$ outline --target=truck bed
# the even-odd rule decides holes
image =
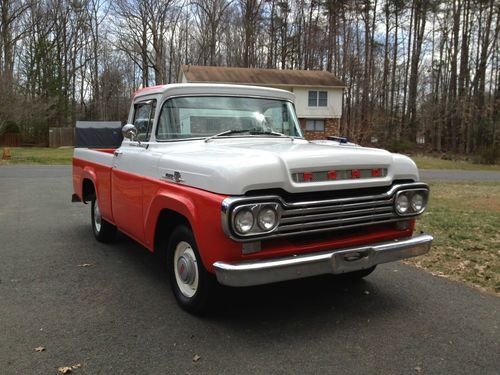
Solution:
[[[113,154],[116,149],[100,149],[78,148],[74,148],[74,158],[108,166],[111,167],[113,158]]]

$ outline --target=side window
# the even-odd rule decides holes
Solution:
[[[149,141],[150,136],[153,124],[156,106],[156,100],[149,100],[149,101],[137,103],[134,110],[134,118],[133,123],[137,129],[138,134],[137,139],[141,141]]]

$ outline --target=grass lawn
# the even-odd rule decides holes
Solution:
[[[32,147],[10,147],[11,156],[10,160],[1,160],[1,156],[4,148],[0,147],[0,165],[27,164],[58,165],[57,164],[71,165],[73,153],[73,148],[54,148]]]
[[[436,183],[430,184],[431,194],[428,210],[417,222],[417,230],[427,232],[434,235],[435,239],[431,250],[427,255],[415,258],[409,261],[418,267],[426,269],[435,275],[465,282],[469,284],[491,292],[500,293],[500,183],[474,183]]]
[[[477,170],[496,171],[500,171],[500,165],[496,164],[492,165],[476,164],[466,161],[458,160],[445,160],[434,157],[428,156],[418,155],[409,156],[415,161],[419,169],[432,169],[455,170]]]

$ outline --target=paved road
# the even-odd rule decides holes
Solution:
[[[160,264],[143,248],[122,235],[114,245],[103,245],[93,240],[89,223],[89,207],[70,203],[71,177],[68,167],[0,167],[0,374],[57,374],[58,366],[82,364],[73,374],[205,374],[209,373],[248,374],[417,374],[497,374],[500,368],[499,343],[499,319],[500,299],[398,263],[381,266],[367,281],[352,285],[336,283],[328,277],[241,290],[227,290],[222,293],[220,307],[209,317],[201,319],[184,313],[175,304]],[[42,352],[33,351],[38,345],[47,348]],[[192,359],[196,354],[201,357],[196,363]],[[88,267],[78,267],[83,263],[93,264]]]
[[[464,181],[468,180],[473,181],[494,182],[496,181],[500,182],[500,172],[492,171],[477,171],[455,170],[420,170],[420,176],[423,181]]]

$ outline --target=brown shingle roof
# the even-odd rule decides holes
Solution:
[[[182,65],[181,69],[185,76],[188,82],[203,82],[224,83],[249,84],[271,86],[301,86],[324,87],[345,87],[345,84],[337,78],[331,73],[323,71],[289,70],[268,69],[246,68],[223,67],[187,65]]]

